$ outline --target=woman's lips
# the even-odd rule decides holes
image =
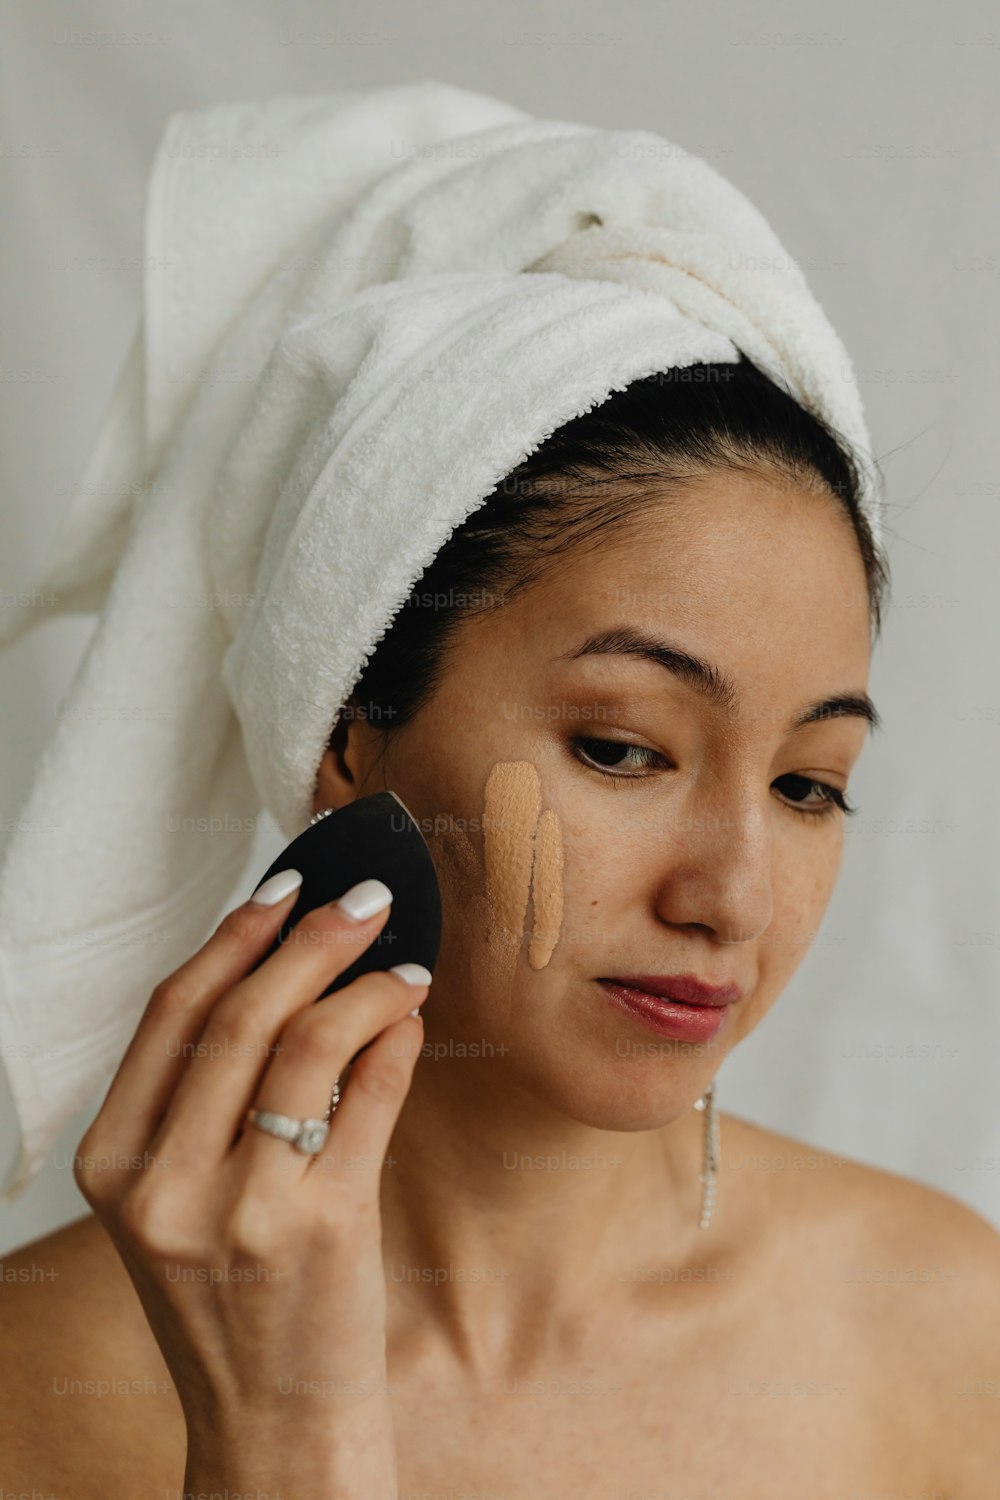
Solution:
[[[742,990],[739,984],[733,982],[723,985],[711,984],[690,974],[661,975],[643,974],[635,974],[624,976],[610,976],[610,982],[668,1000],[697,1005],[719,1005],[737,1002],[742,996]]]
[[[729,1004],[697,1005],[667,999],[609,979],[598,979],[610,1003],[625,1011],[653,1031],[665,1036],[692,1041],[702,1041],[717,1036],[726,1024],[730,1011]]]

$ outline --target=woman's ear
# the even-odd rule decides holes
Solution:
[[[358,723],[353,713],[357,703],[352,693],[335,725],[318,769],[312,809],[313,813],[329,808],[338,809],[356,799],[361,779],[358,755],[357,735],[351,736],[351,728]]]

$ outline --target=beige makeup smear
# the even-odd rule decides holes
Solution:
[[[484,795],[485,858],[487,897],[493,918],[490,933],[491,958],[497,966],[512,975],[523,934],[534,857],[533,836],[541,809],[541,788],[537,769],[529,762],[499,762],[490,771]]]
[[[501,762],[493,767],[486,784],[484,818],[487,899],[492,917],[489,942],[491,960],[512,981],[518,953],[523,940],[529,893],[534,903],[534,926],[529,953],[530,966],[540,969],[548,963],[557,942],[563,911],[562,871],[563,849],[557,815],[552,810],[541,811],[541,782],[537,769],[532,762]]]
[[[540,969],[548,963],[556,944],[563,914],[563,849],[558,818],[553,810],[548,809],[542,813],[536,829],[532,889],[534,912],[534,925],[529,953],[529,962],[533,968]]]

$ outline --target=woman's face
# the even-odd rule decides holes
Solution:
[[[865,695],[870,656],[869,613],[863,565],[850,525],[832,498],[774,480],[719,472],[700,480],[591,550],[569,555],[540,583],[490,614],[466,621],[435,694],[378,761],[379,736],[359,718],[351,722],[342,766],[329,750],[323,761],[315,806],[331,806],[388,787],[402,798],[428,839],[442,888],[443,942],[425,1018],[426,1040],[471,1045],[511,1084],[582,1122],[607,1129],[649,1129],[680,1116],[704,1092],[727,1052],[757,1027],[798,966],[823,917],[841,864],[845,814],[811,785],[818,780],[844,792],[869,730],[865,716],[830,712],[798,730],[791,725],[810,705],[840,694]],[[662,1036],[610,1001],[600,977],[691,975],[742,989],[716,1036],[700,1040]],[[709,663],[733,685],[734,702],[638,653],[577,652],[587,639],[611,630],[640,634]]]

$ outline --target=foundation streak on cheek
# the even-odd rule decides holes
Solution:
[[[536,828],[532,891],[534,910],[534,926],[529,954],[529,962],[533,968],[541,969],[549,962],[557,942],[563,914],[563,849],[558,818],[552,809],[543,812]]]
[[[484,796],[485,857],[487,898],[492,917],[488,940],[489,957],[499,980],[507,980],[508,990],[513,979],[523,932],[531,881],[534,833],[541,809],[541,786],[536,768],[530,762],[500,762],[493,767],[487,780]]]
[[[515,989],[518,956],[523,942],[529,894],[534,903],[534,923],[528,961],[535,970],[548,964],[557,943],[563,912],[563,847],[557,814],[551,810],[541,811],[541,780],[532,762],[500,762],[491,770],[485,790],[484,823],[487,903],[490,915],[487,950],[495,981],[506,988],[508,1022]]]

